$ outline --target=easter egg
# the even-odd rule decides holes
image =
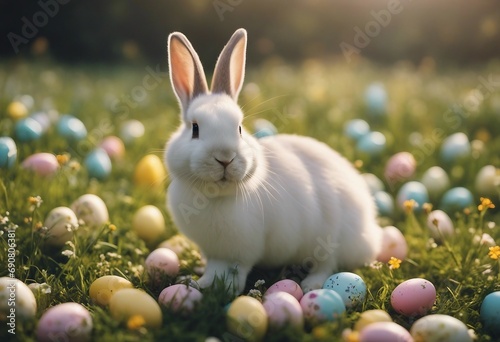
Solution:
[[[254,123],[254,135],[257,139],[269,136],[276,135],[278,131],[276,127],[269,121],[264,119],[257,119]]]
[[[20,101],[13,101],[8,105],[7,109],[7,113],[12,119],[16,120],[20,119],[24,117],[28,114],[28,110],[24,103]]]
[[[92,228],[100,228],[109,221],[109,217],[108,210],[105,203],[99,196],[92,194],[86,194],[81,196],[77,199],[71,204],[71,208],[79,219],[83,221],[88,226]]]
[[[306,320],[313,325],[329,321],[333,321],[340,318],[340,316],[347,310],[341,296],[337,292],[330,289],[316,289],[318,290],[313,290],[307,293],[301,298],[300,303]]]
[[[152,205],[147,205],[142,207],[134,214],[132,222],[132,228],[135,233],[142,239],[149,243],[155,241],[165,233],[165,221],[162,212],[156,207]]]
[[[192,251],[197,249],[197,246],[190,240],[185,236],[181,234],[177,234],[160,243],[156,248],[167,248],[173,251],[180,257],[183,253]]]
[[[34,294],[26,284],[16,278],[6,277],[0,277],[0,321],[6,322],[7,326],[11,328],[10,322],[15,328],[16,321],[17,319],[22,320],[30,320],[35,317],[37,309],[37,303]],[[7,271],[11,266],[6,263],[5,268]],[[5,254],[7,255],[7,248]]]
[[[162,184],[166,177],[166,173],[164,165],[160,158],[158,156],[151,154],[145,156],[140,160],[136,166],[134,174],[134,180],[135,184],[141,186],[150,187],[157,186]]]
[[[203,295],[200,291],[192,287],[181,284],[176,284],[168,287],[162,290],[159,296],[158,302],[163,306],[170,310],[174,312],[188,313],[192,311],[195,307],[202,299]]]
[[[30,156],[24,160],[21,164],[22,168],[32,171],[36,174],[40,176],[46,177],[50,176],[54,174],[59,170],[60,166],[57,159],[54,154],[48,153],[37,153]]]
[[[440,210],[435,210],[430,212],[427,218],[427,226],[429,229],[431,236],[437,241],[441,241],[446,238],[454,234],[454,228],[453,223],[451,219],[444,211]]]
[[[333,290],[339,294],[342,299],[344,303],[346,308],[352,308],[357,306],[363,303],[365,299],[367,290],[366,285],[362,278],[358,275],[350,272],[341,272],[333,275],[328,278],[323,285],[323,289],[329,289]]]
[[[13,139],[9,137],[0,137],[0,168],[9,168],[13,167],[17,159],[17,147]]]
[[[60,206],[62,207],[57,207],[51,210],[47,215],[44,222],[44,227],[46,227],[48,231],[42,231],[44,241],[48,246],[62,247],[65,243],[73,238],[73,232],[78,226],[78,220],[74,212],[68,207]]]
[[[383,191],[385,189],[384,184],[377,176],[371,173],[363,173],[361,175],[367,184],[371,193],[373,194],[379,191]]]
[[[386,139],[384,135],[380,132],[375,131],[369,133],[365,135],[359,139],[356,146],[358,151],[365,153],[371,156],[376,156],[381,154],[385,150],[386,144]]]
[[[27,94],[23,94],[23,95],[16,96],[15,100],[20,102],[25,105],[25,107],[29,110],[31,110],[33,107],[35,103],[35,101],[33,97],[31,95]]]
[[[393,226],[387,226],[382,229],[382,246],[380,254],[377,256],[377,260],[383,262],[387,262],[393,257],[403,260],[407,257],[408,247],[406,240],[404,236],[399,229]]]
[[[364,96],[365,103],[367,107],[369,113],[374,116],[381,116],[386,114],[387,100],[387,94],[385,88],[383,84],[378,82],[373,82],[375,83],[370,84],[365,91]]]
[[[352,139],[357,141],[358,140],[369,133],[370,131],[370,127],[368,123],[364,120],[360,119],[355,119],[348,121],[344,126],[344,134],[348,137]]]
[[[450,182],[449,177],[445,170],[438,166],[433,166],[425,171],[421,178],[421,182],[426,188],[428,192],[431,197],[436,198],[442,195],[450,186]]]
[[[112,164],[110,158],[106,152],[101,148],[96,148],[90,153],[85,157],[84,164],[87,170],[90,177],[95,178],[99,180],[103,180],[108,177],[111,172],[112,168]]]
[[[477,174],[475,180],[475,189],[478,194],[483,197],[494,197],[498,192],[497,188],[500,186],[500,169],[498,169],[492,165],[486,165],[481,168]]]
[[[500,291],[496,291],[489,294],[485,297],[481,305],[480,310],[480,317],[486,329],[496,336],[500,336]]]
[[[69,141],[79,141],[83,139],[87,136],[87,130],[85,126],[82,121],[75,117],[71,115],[64,115],[59,118],[57,125],[57,131],[59,135],[60,135]]]
[[[404,203],[408,200],[414,200],[418,206],[414,210],[419,212],[422,208],[424,203],[429,202],[429,198],[428,193],[426,187],[422,183],[415,181],[411,181],[404,184],[400,189],[397,194],[397,199],[398,206],[402,209],[404,209]]]
[[[56,339],[62,341],[86,342],[91,341],[93,325],[92,317],[87,309],[78,303],[69,302],[53,306],[43,313],[37,325],[36,332],[37,341],[42,342],[52,342]]]
[[[394,200],[390,194],[384,191],[379,191],[375,193],[374,192],[373,196],[376,206],[378,210],[378,214],[382,216],[392,216],[394,212]]]
[[[126,323],[132,316],[141,316],[144,320],[144,325],[149,328],[157,328],[161,326],[162,320],[162,311],[155,299],[145,292],[141,290],[133,288],[131,289],[125,288],[114,293],[109,300],[109,310],[111,315],[115,320]]]
[[[391,294],[391,305],[397,312],[408,317],[421,316],[427,314],[433,306],[436,299],[436,290],[433,284],[427,280],[422,278],[413,278],[403,282],[396,287]]]
[[[122,158],[125,154],[125,147],[123,141],[119,138],[115,136],[109,136],[105,138],[104,138],[100,145],[100,149],[101,148],[107,153],[110,158],[114,160],[118,160]]]
[[[399,152],[391,157],[387,162],[385,167],[384,176],[386,180],[389,184],[393,184],[410,179],[414,175],[416,168],[416,161],[414,157],[411,153],[407,152]]]
[[[125,144],[130,144],[132,143],[143,136],[145,131],[145,127],[144,126],[140,121],[136,120],[128,120],[123,123],[121,127],[120,136],[123,140]]]
[[[151,279],[153,283],[159,284],[165,282],[167,277],[174,277],[178,274],[179,270],[179,260],[176,253],[169,249],[165,248],[157,248],[151,252],[148,256],[145,261],[145,268]]]
[[[298,300],[290,294],[286,292],[273,292],[275,293],[266,294],[263,299],[263,305],[269,320],[269,326],[274,329],[282,328],[289,325],[302,328],[304,324],[303,312]]]
[[[119,290],[129,288],[133,288],[133,284],[125,278],[119,276],[113,275],[107,275],[98,278],[91,283],[89,290],[89,295],[93,302],[99,305],[104,307],[108,305],[111,297]]]
[[[43,129],[41,125],[36,121],[30,117],[27,117],[16,122],[14,129],[14,133],[17,138],[20,142],[30,142],[39,139],[43,133]]]
[[[445,192],[440,202],[440,208],[448,213],[455,213],[453,212],[461,211],[466,208],[473,205],[474,201],[472,193],[467,189],[463,187],[455,187]]]
[[[457,161],[468,157],[471,153],[471,145],[467,136],[465,133],[460,132],[451,135],[444,139],[440,149],[440,156],[443,161],[447,163],[452,163]]]
[[[377,322],[370,324],[361,330],[358,337],[358,342],[414,342],[413,338],[407,330],[401,326],[393,322]]]
[[[259,300],[249,296],[239,296],[230,305],[227,311],[226,318],[227,325],[229,332],[239,337],[249,341],[260,341],[266,334],[268,327],[268,319],[266,311],[264,307]]]
[[[437,314],[431,314],[433,315],[428,315],[417,320],[411,327],[410,332],[415,341],[438,342],[473,342],[473,339],[470,335],[467,326],[461,321],[449,315]]]
[[[299,284],[294,281],[290,279],[284,279],[275,283],[269,287],[266,291],[264,295],[266,296],[267,295],[278,292],[284,292],[288,293],[294,297],[299,302],[303,295],[303,291]]]
[[[377,322],[392,322],[392,318],[387,312],[382,310],[375,309],[373,310],[368,310],[361,313],[359,317],[354,326],[354,330],[359,331],[370,324]]]
[[[30,117],[34,120],[38,122],[42,128],[42,133],[44,133],[50,128],[52,121],[51,123],[51,119],[48,113],[44,112],[35,112],[37,113],[33,113]]]

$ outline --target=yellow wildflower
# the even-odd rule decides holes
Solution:
[[[108,227],[111,232],[115,231],[117,229],[116,225],[112,224],[108,224],[110,225]]]
[[[481,200],[481,204],[478,205],[478,210],[481,212],[485,211],[489,208],[495,208],[495,206],[489,198],[481,197],[480,200]]]
[[[140,315],[132,315],[127,321],[127,328],[130,330],[137,330],[145,325],[145,319]]]
[[[389,267],[391,270],[400,268],[400,264],[402,263],[402,260],[399,259],[394,257],[391,257],[389,261],[388,260]]]
[[[500,259],[500,246],[496,245],[498,246],[489,247],[489,251],[488,255],[491,259],[496,260]]]
[[[422,207],[422,208],[426,214],[428,214],[432,211],[433,207],[434,206],[430,203],[424,203]]]
[[[69,154],[63,154],[61,155],[57,155],[56,158],[60,166],[67,164],[70,159],[70,158]]]
[[[411,199],[403,202],[403,206],[406,213],[411,213],[414,209],[418,207],[418,203],[413,199]]]

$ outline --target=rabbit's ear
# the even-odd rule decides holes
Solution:
[[[208,88],[202,65],[196,52],[189,41],[182,33],[175,32],[169,35],[168,44],[168,53],[170,77],[173,89],[180,102],[183,112],[186,110],[191,100],[198,95],[203,94],[208,92]]]
[[[246,54],[247,34],[245,29],[239,28],[233,35],[222,51],[217,61],[212,82],[211,89],[213,93],[225,93],[231,96],[236,101],[242,86],[244,78]]]

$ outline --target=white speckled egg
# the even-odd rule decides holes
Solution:
[[[392,318],[391,317],[387,312],[382,310],[375,309],[373,310],[369,310],[362,312],[359,318],[356,322],[354,326],[354,330],[359,331],[363,330],[362,329],[370,324],[377,322],[392,322]]]
[[[92,228],[100,228],[109,221],[109,217],[108,210],[105,203],[99,196],[92,194],[86,194],[81,196],[77,199],[71,204],[71,208],[79,219],[84,221],[86,225]]]
[[[110,158],[104,149],[100,148],[97,148],[92,151],[85,157],[84,164],[87,170],[90,177],[95,178],[99,180],[103,180],[107,178],[110,174],[112,170],[112,164]]]
[[[68,241],[70,241],[73,237],[73,232],[78,226],[78,220],[73,210],[67,207],[56,207],[48,213],[44,222],[44,226],[47,228],[47,231],[43,232],[44,242],[50,246],[61,247]]]
[[[453,134],[444,139],[440,149],[440,155],[443,161],[447,163],[452,163],[457,161],[468,157],[471,153],[471,145],[469,139],[465,133],[460,132]]]
[[[414,157],[411,153],[407,152],[400,152],[390,157],[386,164],[384,174],[386,181],[390,184],[394,184],[410,179],[414,175],[416,168],[416,161]]]
[[[303,312],[298,300],[290,294],[286,292],[273,292],[275,293],[266,294],[263,299],[263,305],[269,319],[269,326],[274,329],[278,329],[290,325],[300,328],[302,328],[304,324]]]
[[[126,323],[128,319],[134,316],[140,316],[144,319],[146,328],[157,328],[161,326],[162,320],[162,311],[157,301],[144,291],[137,289],[121,289],[112,295],[109,301],[109,310],[113,318],[118,321]]]
[[[341,272],[332,275],[327,279],[323,285],[323,289],[330,289],[336,291],[341,297],[346,307],[347,308],[351,308],[356,307],[364,302],[366,295],[367,290],[366,285],[362,278],[358,275],[350,272]]]
[[[413,338],[407,330],[401,326],[393,322],[376,322],[368,325],[359,332],[358,342],[414,342]]]
[[[299,302],[303,295],[303,291],[302,289],[298,283],[290,279],[284,279],[275,283],[269,287],[266,291],[264,295],[266,296],[266,295],[278,292],[285,292],[291,294]]]
[[[56,158],[53,154],[49,153],[37,153],[30,156],[23,161],[21,165],[23,168],[34,172],[36,174],[43,177],[48,177],[53,175],[59,170],[60,166]]]
[[[403,260],[406,258],[408,251],[408,246],[406,240],[404,236],[399,229],[393,226],[388,226],[383,228],[382,233],[382,246],[381,251],[376,260],[383,262],[388,262],[392,256],[393,257]]]
[[[341,296],[335,291],[328,289],[316,289],[318,290],[313,290],[305,294],[300,301],[301,306],[306,320],[310,323],[314,325],[329,321],[333,321],[340,318],[346,310],[346,308]]]
[[[135,233],[142,239],[149,243],[153,242],[159,238],[165,233],[165,221],[162,212],[156,207],[152,205],[147,205],[142,207],[134,214],[132,222],[132,228]]]
[[[192,287],[188,286],[184,284],[176,284],[168,287],[162,290],[159,296],[158,302],[163,306],[170,310],[175,312],[186,313],[192,312],[195,307],[202,299],[203,295],[200,291]]]
[[[179,260],[176,253],[169,249],[165,248],[157,248],[151,252],[148,256],[145,261],[145,268],[150,277],[152,282],[156,284],[164,283],[167,277],[174,277],[178,274],[179,270]]]
[[[266,334],[268,327],[268,319],[266,311],[264,307],[260,301],[250,296],[239,296],[231,303],[227,311],[226,321],[229,332],[248,341],[260,341]]]
[[[428,315],[417,320],[411,327],[410,332],[415,341],[438,342],[472,342],[473,340],[469,333],[467,326],[461,321],[449,315],[437,314],[431,314],[433,315]]]
[[[125,278],[119,276],[113,275],[107,275],[96,279],[92,283],[89,289],[89,295],[94,303],[104,307],[108,305],[111,297],[118,291],[122,289],[129,288],[133,288],[133,284]]]
[[[445,170],[438,166],[433,166],[426,170],[422,176],[421,179],[422,184],[426,187],[428,192],[431,197],[436,198],[442,195],[450,186],[450,182],[449,177]]]
[[[26,284],[16,278],[4,277],[0,277],[0,320],[2,324],[6,324],[9,329],[15,328],[17,320],[31,320],[36,316],[37,304],[34,294]],[[5,265],[7,270],[11,267],[7,262]],[[7,257],[8,252],[6,248],[5,253]]]
[[[48,309],[41,317],[37,325],[36,332],[37,341],[42,342],[64,341],[81,342],[91,341],[91,337],[93,326],[92,318],[88,310],[80,304],[71,302],[67,303],[59,304]]]
[[[496,336],[500,336],[500,291],[496,291],[489,294],[485,297],[481,305],[480,310],[480,318],[483,323],[485,328],[490,332]]]
[[[0,137],[0,168],[9,168],[13,167],[17,159],[17,147],[13,139],[9,137]]]
[[[431,309],[436,299],[436,290],[433,284],[428,280],[421,278],[413,278],[403,282],[396,287],[391,294],[391,305],[400,314],[410,317],[421,316],[427,314]]]
[[[498,194],[498,187],[500,187],[500,169],[498,169],[492,165],[486,165],[480,169],[476,176],[475,181],[475,189],[480,196],[494,198],[494,194]]]
[[[437,241],[441,241],[446,238],[454,234],[454,228],[453,223],[451,219],[444,211],[440,210],[435,210],[430,212],[427,218],[427,227],[428,227],[432,237]]]

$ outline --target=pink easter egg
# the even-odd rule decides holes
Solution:
[[[92,317],[88,310],[80,304],[72,302],[59,304],[54,306],[45,311],[38,322],[36,330],[37,341],[44,342],[61,341],[88,342],[92,340],[92,332],[93,326]]]
[[[435,210],[430,212],[427,218],[427,226],[429,229],[431,235],[435,240],[440,241],[454,234],[454,228],[453,223],[450,217],[444,211],[440,210]]]
[[[422,316],[428,313],[434,304],[436,299],[436,290],[433,284],[428,280],[421,278],[413,278],[403,282],[396,287],[391,294],[391,305],[397,312],[408,317]]]
[[[100,145],[101,148],[105,150],[105,151],[111,159],[117,160],[122,158],[124,156],[125,152],[125,146],[123,142],[119,137],[113,136],[109,136],[105,138],[104,138]]]
[[[390,184],[392,184],[410,179],[414,175],[416,168],[416,161],[414,157],[411,153],[407,152],[399,152],[391,157],[388,161],[386,165],[384,174],[386,181]]]
[[[176,284],[163,289],[159,296],[158,302],[163,306],[175,312],[191,312],[197,303],[201,301],[202,297],[202,293],[198,290],[192,287],[187,286],[184,284]]]
[[[362,329],[358,337],[358,342],[378,342],[382,341],[387,342],[414,342],[413,338],[407,330],[401,326],[393,322],[376,322],[368,325]]]
[[[264,296],[263,301],[263,305],[268,317],[270,327],[279,328],[289,325],[302,328],[304,324],[304,319],[302,309],[298,300],[292,295],[286,292],[274,292]]]
[[[382,248],[380,253],[377,258],[377,260],[383,262],[387,262],[393,257],[403,260],[406,258],[408,251],[408,246],[406,240],[404,236],[399,229],[393,226],[388,226],[383,228],[382,233]]]
[[[298,300],[299,302],[303,295],[304,294],[302,289],[299,284],[294,281],[290,279],[284,279],[275,283],[269,287],[265,293],[265,295],[266,295],[278,292],[285,292],[290,294]]]
[[[24,169],[27,169],[32,171],[36,174],[40,176],[44,176],[45,177],[53,175],[60,167],[56,157],[50,153],[37,153],[30,156],[23,161],[21,165]]]
[[[153,282],[157,284],[162,282],[167,277],[174,277],[178,274],[179,270],[179,260],[176,253],[171,250],[166,248],[159,248],[152,251],[148,256],[145,261],[145,268],[147,272],[150,276]]]

